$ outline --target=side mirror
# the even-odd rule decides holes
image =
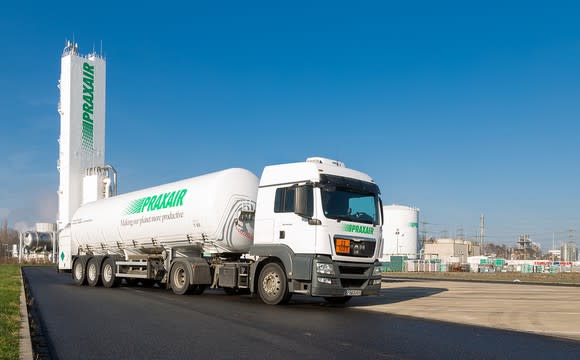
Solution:
[[[297,186],[295,190],[295,208],[294,213],[302,217],[309,218],[309,219],[313,217],[313,187],[310,185],[303,185],[301,186]]]

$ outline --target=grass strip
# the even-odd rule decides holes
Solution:
[[[17,264],[11,264],[9,265],[0,265],[0,359],[5,360],[19,359],[19,349],[20,295],[21,280],[20,275],[20,266]]]

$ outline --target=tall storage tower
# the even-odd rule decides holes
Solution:
[[[75,211],[83,204],[83,179],[88,168],[102,167],[104,163],[105,149],[105,106],[106,64],[104,58],[94,53],[84,56],[78,54],[78,45],[68,42],[61,57],[60,98],[58,109],[60,116],[59,159],[57,165],[60,175],[60,183],[58,191],[59,202],[57,220],[58,232],[69,224]]]
[[[384,220],[383,229],[384,245],[382,258],[386,259],[393,255],[403,255],[407,256],[411,259],[417,258],[418,248],[418,219],[419,209],[411,207],[398,205],[389,205],[383,207]]]

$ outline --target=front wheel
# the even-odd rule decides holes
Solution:
[[[261,300],[265,303],[271,305],[276,305],[286,303],[289,299],[291,295],[288,290],[287,278],[283,269],[278,263],[270,263],[265,265],[260,274],[258,284],[258,292]]]
[[[174,265],[171,270],[170,277],[170,282],[171,288],[175,294],[183,295],[189,292],[190,288],[190,276],[187,267],[184,263],[179,262]]]

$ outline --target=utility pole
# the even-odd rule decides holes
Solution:
[[[480,216],[480,235],[479,233],[480,241],[480,246],[481,252],[484,256],[485,255],[484,248],[484,216],[482,213]]]

